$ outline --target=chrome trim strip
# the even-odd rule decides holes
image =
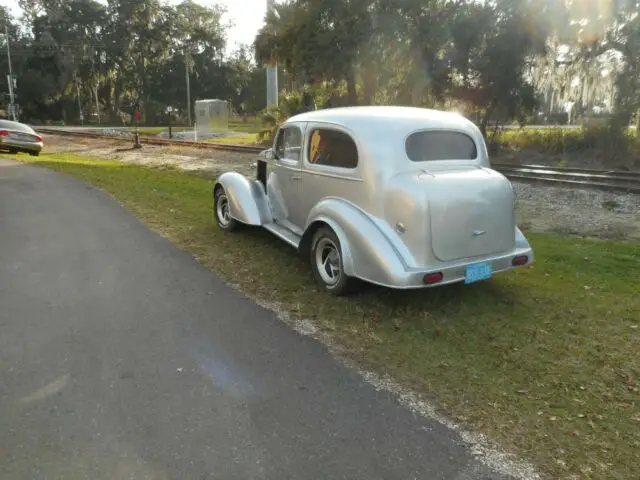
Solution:
[[[321,172],[313,170],[307,169],[303,169],[302,172],[308,174],[319,176],[344,180],[355,182],[359,182],[361,183],[365,181],[363,179],[345,176],[338,174]]]

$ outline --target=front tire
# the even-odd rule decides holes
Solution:
[[[218,225],[222,230],[231,232],[237,229],[239,225],[239,222],[231,217],[228,197],[223,188],[219,188],[215,191],[214,198],[214,214]]]
[[[310,259],[315,279],[324,291],[336,296],[342,296],[351,292],[354,284],[354,279],[346,275],[344,271],[344,265],[341,247],[338,237],[330,228],[322,227],[316,231],[313,237],[310,250]]]

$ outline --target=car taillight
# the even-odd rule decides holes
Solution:
[[[6,130],[0,130],[0,136],[3,137],[7,137],[9,134],[10,133]]]
[[[512,265],[515,266],[519,266],[524,265],[528,262],[528,258],[525,254],[525,256],[519,256],[515,257],[512,261]]]
[[[36,141],[39,142],[43,142],[43,137],[38,135],[37,137],[36,135]]]
[[[431,284],[440,282],[443,278],[443,274],[441,272],[437,272],[437,273],[426,274],[423,278],[424,283],[427,284]]]

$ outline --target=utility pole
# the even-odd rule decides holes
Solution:
[[[185,51],[185,67],[186,77],[187,99],[188,125],[191,126],[191,102],[190,81],[190,66],[189,64],[191,59],[186,50]]]
[[[84,115],[82,107],[80,92],[78,80],[76,77],[76,93],[78,105],[79,114],[79,118],[81,122],[81,126],[84,126]]]
[[[267,91],[267,108],[269,109],[278,106],[278,72],[277,61],[274,60],[273,64],[267,65],[266,71]],[[267,14],[273,10],[274,6],[274,0],[267,0]]]
[[[7,50],[9,70],[9,74],[7,78],[8,82],[10,101],[9,107],[9,111],[14,121],[17,121],[16,114],[15,102],[14,83],[14,79],[12,69],[11,55],[10,48],[10,41],[8,27],[8,19],[5,25],[5,31],[7,46]]]

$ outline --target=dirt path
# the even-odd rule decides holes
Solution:
[[[106,139],[98,139],[49,135],[45,138],[46,153],[65,153],[132,164],[159,166],[172,165],[188,171],[215,171],[232,169],[246,174],[252,171],[251,166],[256,156],[255,154],[250,154],[175,146],[144,145],[143,149],[135,150],[131,149],[131,142]]]

